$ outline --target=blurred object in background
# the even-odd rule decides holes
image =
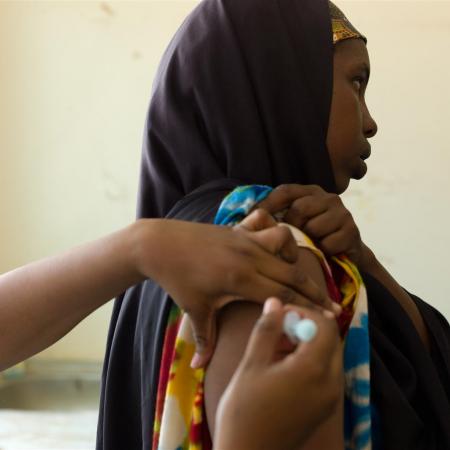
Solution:
[[[59,361],[45,362],[31,359],[0,374],[0,450],[23,450],[27,449],[40,450],[93,449],[95,445],[96,428],[100,390],[101,363],[79,363]]]
[[[0,1],[0,200],[0,273],[100,237],[128,224],[134,219],[142,134],[154,74],[160,58],[172,35],[196,2],[155,1],[149,2],[45,1],[15,1]],[[0,374],[0,450],[63,450],[68,449],[91,450],[95,447],[100,375],[112,304],[99,309],[59,342],[35,357]]]

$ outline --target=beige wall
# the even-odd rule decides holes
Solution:
[[[167,0],[146,2],[0,2],[0,226],[0,272],[100,236],[128,223],[134,216],[141,136],[153,76],[161,54],[179,23],[196,2]],[[351,185],[345,200],[360,225],[363,235],[385,263],[405,286],[425,297],[450,317],[445,285],[449,274],[446,258],[450,249],[449,179],[450,153],[447,139],[450,101],[450,63],[447,56],[450,45],[450,2],[338,1],[351,19],[368,37],[373,69],[368,101],[380,128],[369,164],[369,174],[365,180]],[[110,310],[107,305],[59,343],[41,354],[40,358],[102,359]]]
[[[353,183],[344,198],[353,213],[367,242],[401,283],[410,290],[424,297],[450,319],[450,304],[446,287],[450,274],[448,259],[450,252],[450,176],[450,142],[448,138],[450,115],[450,2],[426,1],[419,2],[340,2],[357,26],[367,34],[372,66],[372,72],[368,95],[368,104],[379,125],[379,133],[373,141],[373,156],[369,161],[369,175],[362,181]]]
[[[101,3],[97,2],[0,2],[0,218],[0,272],[98,237],[132,221],[134,214],[142,132],[155,69],[165,46],[192,5],[186,3],[156,2],[146,3],[136,2]],[[111,304],[94,314],[63,340],[39,356],[43,358],[102,359]]]

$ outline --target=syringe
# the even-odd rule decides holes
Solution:
[[[307,318],[301,319],[297,313],[292,310],[285,315],[283,324],[283,328],[284,332],[290,339],[294,343],[298,343],[299,341],[308,342],[312,340],[317,333],[318,328],[316,324],[313,320]]]

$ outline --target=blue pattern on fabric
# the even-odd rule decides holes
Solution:
[[[366,373],[370,374],[370,352],[367,304],[360,305],[364,308],[352,321],[345,340],[344,357],[344,369],[347,387],[352,392],[345,392],[344,409],[344,433],[346,450],[366,450],[371,448],[372,438],[372,422],[371,417],[373,413],[370,402],[370,375],[365,378],[361,378],[361,368],[367,368]],[[214,223],[218,225],[235,225],[244,219],[255,205],[265,199],[272,192],[272,187],[261,185],[249,185],[239,187],[232,191],[222,202],[216,215]]]
[[[243,220],[250,212],[255,205],[265,199],[273,189],[271,187],[263,185],[249,185],[238,187],[225,197],[221,204],[214,220],[214,224],[232,226]]]
[[[372,413],[370,399],[370,380],[356,378],[352,378],[351,386],[352,392],[346,392],[346,399],[344,413],[345,433],[346,449],[362,449],[367,447],[371,441],[371,433],[372,429],[371,418]],[[344,352],[344,364],[345,372],[347,376],[362,366],[370,367],[370,350],[368,328],[368,316],[366,312],[360,316],[358,325],[351,326],[346,337]]]

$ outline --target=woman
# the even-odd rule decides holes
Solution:
[[[329,255],[347,251],[372,273],[363,273],[369,301],[372,397],[377,413],[373,418],[374,429],[379,431],[383,449],[437,449],[450,447],[450,436],[446,426],[449,410],[448,324],[436,311],[415,297],[407,295],[377,262],[371,251],[364,246],[350,217],[329,193],[342,193],[351,178],[361,178],[365,172],[363,160],[371,154],[367,140],[376,133],[376,125],[365,106],[364,92],[368,79],[368,60],[363,39],[352,34],[337,51],[333,46],[329,4],[324,0],[247,0],[238,2],[212,0],[201,3],[180,28],[165,54],[156,79],[144,144],[138,215],[146,217],[166,216],[198,221],[212,221],[223,197],[237,186],[244,184],[263,184],[271,186],[294,183],[321,186],[305,193],[305,188],[286,188],[273,211],[291,207],[285,219],[300,227],[309,226],[305,231],[318,241]],[[133,288],[117,301],[113,315],[105,366],[98,440],[98,448],[150,448],[156,395],[164,334],[171,305],[170,299],[155,285],[147,282]],[[323,235],[311,223],[313,218],[331,209],[334,229]],[[304,217],[304,211],[302,198],[308,198],[313,207],[312,217]],[[336,75],[333,62],[342,57],[345,70]],[[347,56],[360,60],[356,67],[346,66]],[[337,239],[325,241],[337,229],[343,230]],[[347,101],[350,87],[357,101]]]

